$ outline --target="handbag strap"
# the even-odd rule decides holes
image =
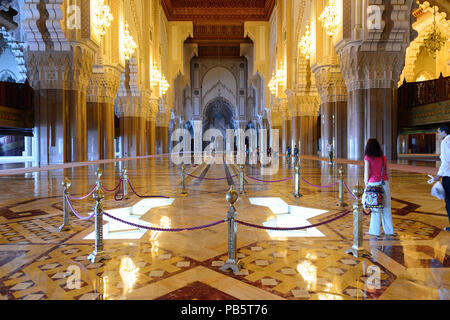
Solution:
[[[379,181],[383,184],[381,185],[384,185],[384,178],[383,180],[384,174],[384,156],[382,156],[382,164],[381,177],[381,181]]]

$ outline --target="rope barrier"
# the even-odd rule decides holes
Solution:
[[[188,227],[184,228],[172,229],[157,228],[145,226],[129,222],[113,216],[105,212],[103,214],[108,217],[119,222],[135,227],[144,229],[148,230],[164,232],[173,232],[190,231],[203,229],[221,224],[222,223],[224,223],[228,220],[224,219],[220,220],[216,222],[210,224],[194,227]]]
[[[89,216],[84,217],[80,215],[79,214],[74,208],[68,197],[66,195],[66,199],[69,206],[71,210],[78,219],[86,221],[86,220],[90,220],[91,218],[95,216],[95,212]]]
[[[185,175],[191,176],[189,177],[195,178],[201,180],[208,180],[213,181],[226,180],[230,178],[232,179],[233,178],[238,177],[238,175],[231,176],[227,176],[223,178],[208,178],[195,176],[188,173]]]
[[[68,197],[71,200],[78,201],[83,200],[87,198],[92,195],[95,190],[97,186],[95,185],[88,194],[82,197],[75,197],[69,194]]]
[[[169,199],[169,197],[165,196],[143,196],[138,194],[134,189],[129,179],[128,182],[128,183],[130,187],[137,197],[138,196],[140,198],[162,198]]]
[[[122,182],[121,184],[120,182],[119,187],[117,191],[114,195],[114,200],[117,201],[122,201],[124,198],[124,194],[122,188]],[[122,191],[122,198],[118,199],[118,195],[120,194],[120,191]]]
[[[247,176],[249,179],[254,180],[259,182],[268,183],[278,183],[288,181],[293,179],[293,177],[285,178],[287,179],[277,180],[271,180],[273,181],[266,180],[262,180],[251,176]]]
[[[308,229],[316,227],[333,222],[344,217],[350,213],[352,212],[352,210],[348,210],[343,214],[337,217],[328,220],[323,222],[308,226],[299,227],[291,228],[284,228],[268,227],[256,225],[238,220],[237,219],[237,223],[243,225],[254,228],[267,230],[280,231],[294,231],[299,230]]]
[[[301,179],[306,183],[311,186],[313,187],[320,188],[330,188],[335,186],[339,183],[337,182],[327,186],[319,186],[312,184],[307,181],[302,177]]]
[[[348,192],[348,194],[349,192],[351,196],[356,200],[357,198],[351,191],[348,187],[346,183],[344,181],[344,185]]]
[[[103,183],[102,185],[102,189],[106,192],[109,192],[110,193],[114,192],[119,189],[122,182],[122,179],[119,179],[119,183],[118,184],[114,189],[110,190],[104,187]]]

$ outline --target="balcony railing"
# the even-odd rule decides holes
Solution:
[[[408,127],[422,125],[427,125],[435,123],[440,123],[450,121],[450,77],[443,77],[442,74],[438,79],[427,81],[410,83],[404,82],[398,91],[398,108],[400,124],[401,127]]]

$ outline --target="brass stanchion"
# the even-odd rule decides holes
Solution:
[[[227,216],[228,224],[228,258],[224,265],[219,270],[225,271],[231,269],[235,274],[239,273],[241,268],[243,267],[243,263],[241,261],[237,261],[236,243],[237,239],[237,213],[234,204],[238,199],[238,193],[235,191],[232,185],[230,189],[226,195],[226,200],[229,202],[230,206]]]
[[[184,163],[183,163],[181,167],[182,169],[182,189],[181,194],[183,195],[187,195],[186,184],[185,180],[186,178],[186,167]]]
[[[64,185],[63,198],[63,224],[60,226],[59,231],[60,232],[64,231],[65,232],[70,230],[70,224],[69,220],[70,210],[67,197],[68,197],[69,193],[69,189],[71,185],[71,181],[67,178],[66,177],[62,183],[63,187]]]
[[[101,188],[94,191],[93,197],[96,202],[95,209],[94,207],[95,215],[95,234],[96,234],[94,251],[89,255],[87,259],[93,264],[98,262],[102,260],[106,260],[111,259],[109,255],[104,251],[103,242],[103,205],[104,193]]]
[[[346,253],[351,254],[355,257],[360,257],[365,256],[369,257],[372,255],[366,250],[364,250],[362,246],[363,242],[363,234],[362,223],[363,207],[362,203],[361,198],[364,192],[363,186],[358,185],[353,188],[353,193],[357,198],[354,203],[353,208],[354,208],[353,213],[353,246],[345,251]]]
[[[244,170],[244,165],[240,165],[240,194],[244,194],[245,193],[244,178],[245,173]]]
[[[295,198],[299,198],[301,197],[300,190],[300,164],[297,163],[295,167],[295,182],[294,180],[295,186],[295,191],[294,196]]]
[[[343,178],[344,173],[344,169],[342,166],[338,169],[339,177],[339,202],[337,205],[337,206],[344,207],[348,206],[348,204],[344,202],[344,176]]]
[[[102,170],[99,167],[95,172],[96,178],[97,176],[96,185],[96,189],[97,191],[101,189],[102,189],[101,181],[101,177],[103,174]]]
[[[127,172],[128,172],[127,168],[124,168],[122,171],[122,180],[123,194],[123,198],[124,200],[128,200],[129,199],[128,194],[128,176]]]

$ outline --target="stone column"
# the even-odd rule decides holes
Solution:
[[[163,128],[159,126],[156,126],[155,133],[155,153],[157,154],[162,153],[162,148],[163,150],[162,143],[163,139],[162,138],[162,130]]]
[[[347,134],[347,101],[336,101],[334,105],[334,121],[335,125],[334,127],[335,149],[335,153],[334,157],[339,158],[346,158],[348,153]]]
[[[300,138],[301,144],[300,153],[303,155],[317,155],[318,146],[317,121],[318,117],[319,105],[318,97],[311,96],[309,97],[300,97],[300,100],[305,102],[301,105],[300,128]]]
[[[152,117],[149,122],[150,136],[150,147],[149,154],[152,155],[156,154],[156,119],[153,117]]]
[[[295,147],[296,145],[298,149],[300,144],[300,142],[299,144],[300,138],[300,116],[297,115],[297,113],[294,113],[291,118],[291,149],[293,153]]]
[[[80,43],[76,43],[65,51],[27,51],[26,56],[28,75],[30,83],[34,90],[36,110],[35,122],[39,143],[39,160],[41,165],[69,162],[87,161],[87,134],[86,111],[86,91],[91,74],[96,49],[94,45],[90,46]]]
[[[370,138],[376,138],[382,146],[385,154],[388,159],[396,158],[397,148],[397,117],[396,96],[397,86],[404,61],[404,52],[400,51],[387,52],[383,51],[357,51],[350,47],[345,47],[338,50],[341,56],[343,73],[349,93],[348,114],[349,145],[348,152],[348,158],[360,161],[364,156],[365,143]]]
[[[348,114],[348,141],[349,145],[348,152],[348,158],[352,160],[361,160],[364,156],[365,140],[364,133],[365,107],[364,109],[365,90],[354,90],[349,93]]]
[[[139,114],[139,97],[123,96],[119,96],[117,100],[119,108],[120,120],[120,135],[122,139],[122,149],[123,157],[134,157],[140,155],[140,144],[141,142],[138,136]]]
[[[336,44],[336,50],[339,56],[342,73],[349,93],[348,110],[349,145],[348,154],[350,158],[361,160],[363,156],[364,145],[369,138],[376,138],[383,147],[384,153],[389,160],[395,159],[397,155],[397,93],[400,76],[405,64],[406,49],[417,34],[411,26],[411,13],[417,6],[416,1],[410,0],[390,1],[378,1],[378,7],[381,11],[381,20],[377,27],[373,25],[369,28],[365,28],[356,35],[347,33],[346,38]],[[373,5],[369,1],[362,4],[361,12],[365,12],[369,5]],[[343,21],[347,26],[356,28],[354,20]]]
[[[328,147],[329,143],[333,145],[334,157],[347,158],[347,121],[346,116],[347,102],[347,90],[341,72],[339,64],[331,65],[315,65],[312,69],[315,75],[318,90],[320,95],[321,137],[321,157],[329,157]]]
[[[136,135],[137,135],[138,147],[139,147],[138,156],[144,156],[147,154],[146,137],[146,117],[143,113],[143,111],[142,110],[138,118],[137,132]]]
[[[333,104],[329,102],[321,103],[321,142],[322,144],[321,149],[322,153],[322,157],[328,157],[328,150],[327,146],[333,143]]]
[[[114,99],[118,91],[120,80],[120,68],[113,66],[104,66],[100,65],[94,67],[94,72],[91,77],[90,83],[88,88],[87,107],[88,152],[88,160],[109,159],[114,159],[114,140],[115,134],[114,119]]]
[[[169,152],[169,129],[166,125],[166,127],[161,127],[162,145],[162,153],[165,154]]]

